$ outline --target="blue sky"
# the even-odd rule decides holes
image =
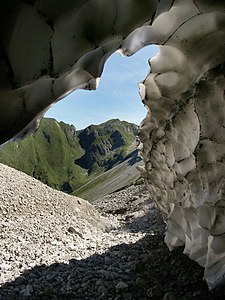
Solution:
[[[141,50],[129,58],[123,57],[118,53],[114,53],[107,61],[105,65],[98,89],[94,91],[77,90],[56,104],[47,112],[45,116],[54,118],[59,121],[64,121],[65,123],[74,124],[77,129],[82,129],[91,124],[99,124],[111,119],[115,118],[139,124],[146,115],[146,110],[141,101],[139,94],[138,82],[142,81],[145,78],[149,71],[148,59],[156,55],[158,51],[158,46],[148,46]]]

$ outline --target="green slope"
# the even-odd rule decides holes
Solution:
[[[44,118],[39,128],[36,133],[18,142],[8,142],[0,151],[0,162],[6,164],[24,172],[36,178],[54,188],[68,192],[72,192],[74,190],[84,182],[87,176],[87,172],[73,162],[74,160],[80,157],[84,152],[79,144],[78,139],[75,135],[75,128],[62,122],[58,122],[54,119]]]

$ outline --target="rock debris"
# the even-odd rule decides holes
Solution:
[[[219,299],[217,294],[209,293],[206,285],[202,280],[203,269],[182,254],[182,248],[170,253],[163,241],[164,233],[164,224],[154,202],[148,197],[148,193],[143,185],[129,187],[121,191],[97,200],[92,205],[82,199],[70,196],[52,189],[24,174],[8,167],[0,164],[0,178],[1,182],[0,201],[0,300],[36,300],[41,299],[46,300],[105,299],[110,300],[131,299]]]

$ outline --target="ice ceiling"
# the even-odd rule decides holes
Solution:
[[[225,274],[225,103],[224,95],[225,83],[224,73],[225,47],[225,2],[208,0],[160,0],[66,0],[9,0],[0,2],[0,125],[0,144],[15,137],[20,138],[36,128],[42,116],[51,104],[61,99],[75,89],[95,89],[105,62],[112,53],[119,49],[125,55],[131,55],[146,45],[153,44],[161,44],[159,54],[150,60],[151,71],[140,85],[140,95],[148,111],[140,127],[141,149],[145,165],[141,172],[145,179],[151,197],[156,200],[167,224],[167,228],[165,240],[170,249],[181,245],[185,246],[184,252],[205,268],[205,278],[211,288],[223,282]]]

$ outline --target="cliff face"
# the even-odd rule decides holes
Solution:
[[[146,165],[141,172],[146,179],[146,183],[151,196],[156,200],[167,224],[166,243],[172,249],[177,246],[184,245],[186,254],[205,267],[205,277],[210,288],[224,281],[225,270],[224,265],[225,208],[224,199],[225,192],[224,165],[225,149],[224,145],[225,127],[224,91],[225,87],[224,70],[225,46],[224,42],[225,28],[225,1],[198,0],[160,1],[153,0],[77,1],[40,1],[11,0],[0,4],[0,67],[0,88],[0,144],[14,137],[20,138],[31,132],[37,127],[42,116],[51,104],[61,99],[70,92],[79,88],[91,90],[96,88],[106,60],[117,49],[124,55],[130,56],[143,47],[152,44],[161,45],[159,54],[150,61],[151,71],[140,85],[140,94],[143,102],[148,109],[147,116],[141,124],[140,135],[142,142],[141,150]]]
[[[102,167],[106,170],[110,169],[119,162],[122,162],[125,158],[131,151],[131,149],[134,149],[135,137],[138,131],[138,127],[134,124],[130,124],[127,122],[122,122],[118,120],[111,120],[99,126],[92,125],[83,130],[79,134],[79,140],[81,147],[85,150],[85,154],[80,158],[76,160],[76,164],[86,169],[88,169],[89,173],[94,172],[97,168]]]

